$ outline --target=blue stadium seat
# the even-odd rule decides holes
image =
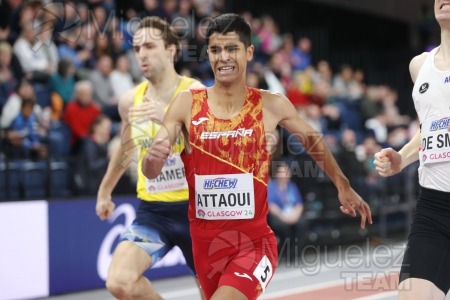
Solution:
[[[50,163],[49,170],[50,180],[49,197],[64,197],[69,194],[68,187],[68,164],[63,161],[54,161]]]
[[[0,162],[0,200],[7,200],[7,187],[6,189],[7,180],[6,182],[7,176],[7,172],[6,165],[4,162]]]
[[[45,198],[46,194],[47,180],[47,166],[46,162],[41,161],[39,162],[25,161],[22,166],[22,173],[23,183],[24,197],[27,199],[41,199]]]
[[[48,133],[49,152],[49,156],[52,158],[58,159],[69,156],[70,151],[70,134],[71,136],[70,130],[64,122],[60,121],[54,121],[51,125],[50,129]]]
[[[14,160],[7,163],[7,176],[6,180],[7,184],[7,199],[9,200],[13,200],[20,199],[21,195],[21,189],[22,183],[21,176],[20,176],[22,168],[23,162],[22,160]]]

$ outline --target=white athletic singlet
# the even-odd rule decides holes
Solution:
[[[421,145],[419,156],[420,166],[418,170],[419,176],[419,182],[422,187],[446,192],[450,192],[450,133],[447,129],[450,124],[450,70],[443,71],[436,68],[434,61],[435,55],[439,48],[439,46],[428,53],[427,57],[419,72],[414,86],[412,95],[421,126]]]

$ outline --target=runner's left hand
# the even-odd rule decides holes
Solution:
[[[343,191],[339,191],[339,195],[338,196],[342,206],[340,206],[341,211],[346,214],[356,217],[356,210],[361,216],[361,228],[365,228],[366,222],[367,220],[369,224],[372,224],[372,217],[370,208],[368,204],[350,187]]]

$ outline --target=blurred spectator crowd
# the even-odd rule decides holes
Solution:
[[[0,199],[11,199],[61,197],[95,194],[115,145],[120,142],[120,120],[117,110],[118,99],[123,93],[143,80],[132,46],[133,33],[141,18],[150,15],[160,16],[172,24],[179,33],[182,43],[182,52],[175,66],[181,74],[198,78],[208,87],[213,83],[213,75],[210,70],[204,38],[205,30],[209,19],[226,11],[225,1],[201,0],[154,0],[130,1],[126,10],[117,10],[115,2],[110,0],[67,1],[55,3],[43,0],[6,0],[1,2],[0,33],[0,184]],[[279,32],[276,20],[269,15],[254,16],[249,12],[242,12],[253,28],[255,56],[248,69],[247,82],[249,86],[266,89],[286,95],[309,124],[320,133],[353,185],[366,197],[375,199],[384,186],[376,174],[373,163],[373,155],[382,147],[401,148],[418,129],[418,122],[398,113],[396,90],[388,85],[366,85],[364,70],[349,65],[335,66],[319,57],[311,57],[312,42],[308,37]],[[288,162],[309,161],[301,144],[302,136],[294,132],[288,132],[280,128],[273,136],[273,159]],[[131,171],[117,191],[132,194],[135,177]],[[301,186],[305,178],[294,171],[291,178],[299,184],[304,195],[310,192],[308,186]]]

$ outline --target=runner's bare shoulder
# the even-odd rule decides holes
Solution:
[[[409,67],[410,73],[413,81],[414,83],[416,79],[420,70],[426,59],[428,55],[428,53],[427,52],[423,52],[423,53],[414,57],[411,61]]]

